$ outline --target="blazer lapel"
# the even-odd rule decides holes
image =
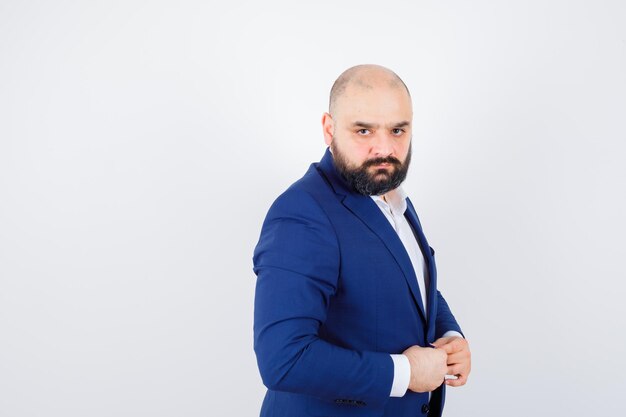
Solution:
[[[392,227],[387,219],[377,206],[375,202],[368,196],[358,196],[351,194],[346,196],[343,202],[353,213],[361,219],[364,224],[374,232],[378,236],[394,258],[402,271],[415,301],[419,307],[420,313],[425,322],[424,308],[415,273],[412,266],[410,259],[402,242],[396,232]]]
[[[435,325],[435,314],[433,314],[433,309],[435,305],[436,295],[436,272],[434,260],[432,253],[422,229],[416,212],[410,200],[407,197],[407,208],[405,215],[412,227],[414,231],[426,263],[428,267],[428,281],[426,286],[427,292],[428,319],[429,327]]]
[[[343,195],[342,203],[353,213],[371,230],[380,238],[382,242],[387,248],[401,269],[412,294],[414,300],[418,306],[422,318],[426,323],[426,318],[416,276],[409,257],[404,246],[396,232],[373,200],[368,196],[362,195],[350,189],[346,182],[340,177],[335,168],[332,159],[332,155],[327,148],[325,155],[320,162],[319,166],[333,187],[337,194]]]

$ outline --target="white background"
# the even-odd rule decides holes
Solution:
[[[414,158],[406,186],[437,255],[441,288],[469,339],[473,353],[473,371],[467,386],[449,390],[445,416],[624,415],[623,391],[626,387],[625,288],[626,24],[626,4],[622,1],[317,1],[313,2],[109,1],[0,1],[0,416],[257,416],[264,391],[252,348],[253,252],[267,208],[277,195],[322,157],[324,147],[320,121],[333,80],[348,66],[372,62],[394,69],[411,89],[414,103]]]

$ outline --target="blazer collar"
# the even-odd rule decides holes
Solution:
[[[427,321],[417,281],[410,259],[403,244],[398,235],[372,198],[357,192],[350,186],[336,169],[332,155],[328,147],[318,166],[329,182],[335,193],[341,196],[342,203],[366,225],[373,232],[378,236],[396,261],[402,271],[423,320]],[[428,262],[430,258],[424,255]]]
[[[323,156],[318,165],[318,166],[322,171],[324,175],[328,180],[335,193],[344,196],[351,193],[356,193],[339,173],[335,166],[333,156],[328,146]]]

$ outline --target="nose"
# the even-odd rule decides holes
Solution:
[[[382,131],[384,132],[377,132],[372,143],[371,153],[375,157],[387,157],[393,153],[393,143],[394,139],[390,133]]]

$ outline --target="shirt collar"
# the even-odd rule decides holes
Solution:
[[[407,204],[406,199],[407,195],[402,186],[398,186],[397,188],[390,191],[386,194],[386,203],[382,196],[374,195],[370,196],[377,204],[385,206],[389,206],[392,212],[397,215],[403,215],[407,208]]]

